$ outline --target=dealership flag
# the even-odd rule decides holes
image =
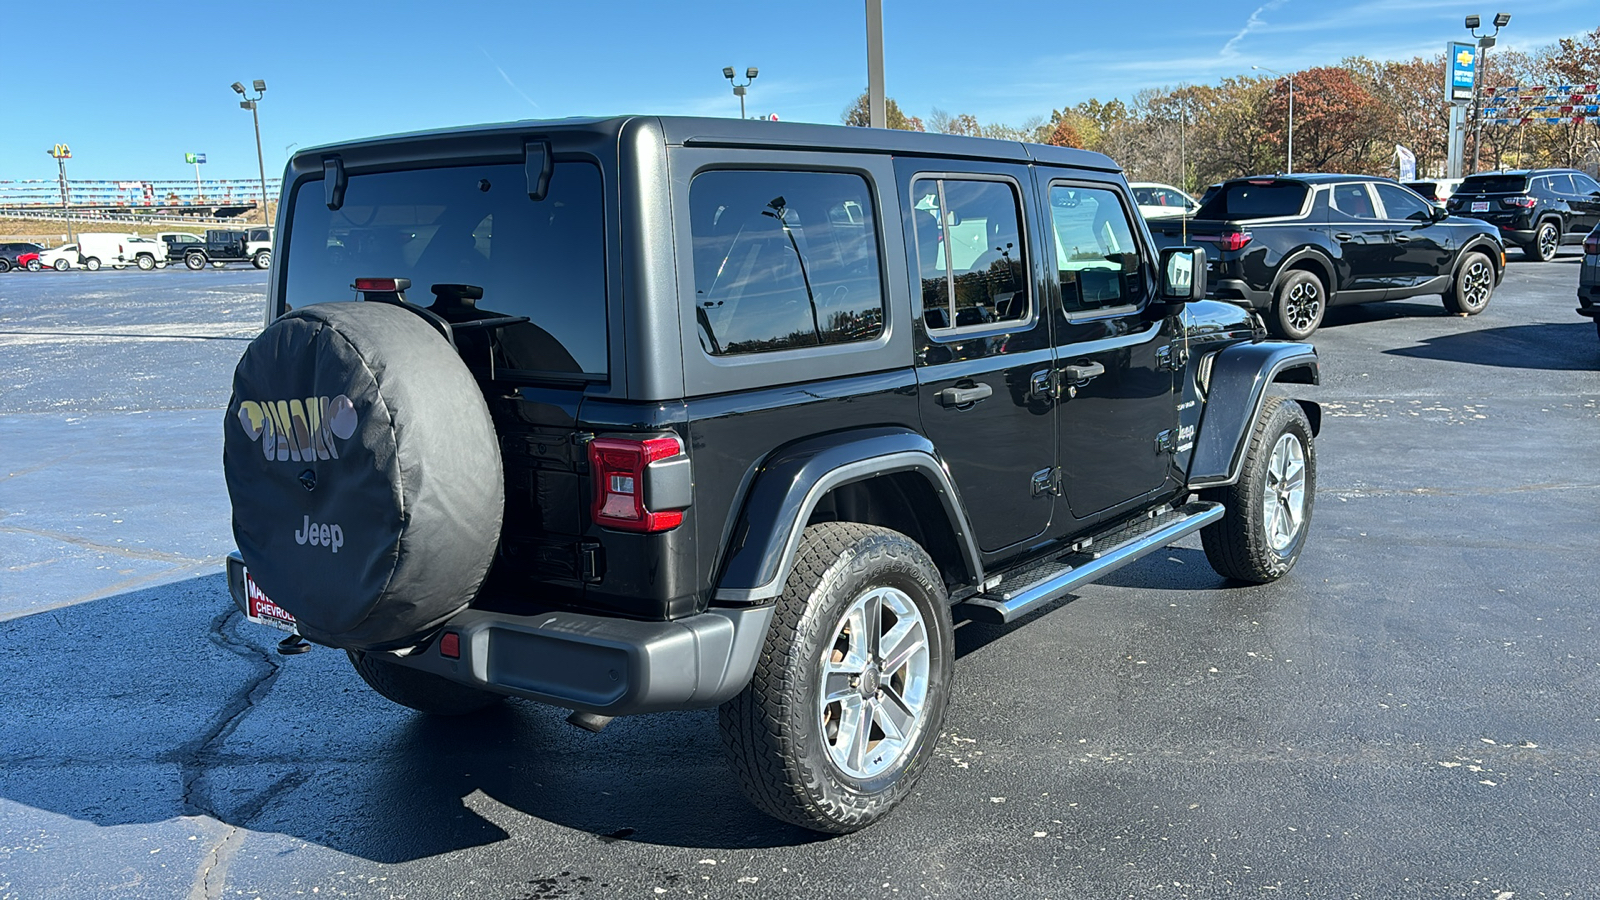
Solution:
[[[1402,181],[1416,180],[1416,159],[1414,153],[1404,146],[1396,144],[1395,151],[1398,161],[1399,176]]]

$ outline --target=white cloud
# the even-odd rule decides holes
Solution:
[[[1261,17],[1263,13],[1271,11],[1283,5],[1287,0],[1269,0],[1252,12],[1243,28],[1225,43],[1221,51],[1221,56],[1228,58],[1237,57],[1238,53],[1236,47],[1245,38],[1265,24]]]

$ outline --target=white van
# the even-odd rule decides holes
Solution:
[[[97,270],[103,265],[119,268],[135,264],[144,271],[167,265],[168,257],[166,244],[158,240],[125,233],[83,233],[78,235],[78,251],[84,267],[92,271]]]

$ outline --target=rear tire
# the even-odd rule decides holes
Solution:
[[[59,259],[54,262],[53,267],[55,271],[62,272],[68,271],[70,267],[70,263],[65,259]]]
[[[1269,317],[1269,328],[1277,337],[1298,341],[1304,340],[1316,331],[1323,319],[1327,303],[1327,293],[1322,281],[1313,273],[1303,270],[1295,270],[1288,273],[1279,286]]]
[[[12,267],[9,261],[0,258],[0,273],[5,273],[10,271]]]
[[[1494,288],[1494,271],[1492,262],[1483,253],[1469,253],[1459,268],[1455,282],[1444,296],[1445,307],[1449,312],[1466,315],[1475,315],[1482,312],[1490,301]]]
[[[1236,484],[1200,492],[1203,499],[1224,504],[1225,517],[1201,530],[1202,543],[1209,563],[1221,576],[1260,585],[1280,579],[1293,568],[1305,543],[1315,499],[1316,457],[1310,423],[1300,403],[1286,397],[1268,396],[1252,430],[1240,478]]]
[[[934,751],[949,698],[953,657],[953,628],[943,579],[925,551],[907,536],[881,527],[835,521],[806,528],[751,683],[719,709],[719,723],[729,761],[751,803],[775,818],[819,832],[847,833],[866,827],[891,811],[909,792]]]
[[[264,250],[257,252],[252,258],[253,265],[259,270],[264,270],[270,267],[272,255],[270,251]]]
[[[358,675],[379,694],[400,705],[432,715],[457,716],[475,713],[499,703],[505,698],[501,695],[466,686],[433,674],[382,660],[380,654],[360,651],[346,651]]]
[[[203,269],[206,264],[206,259],[203,254],[195,253],[190,253],[185,256],[184,261],[186,267],[192,271],[198,271]]]
[[[1524,249],[1525,255],[1530,259],[1542,262],[1549,262],[1556,257],[1560,242],[1560,229],[1555,221],[1547,219],[1540,223],[1536,230],[1534,243]]]
[[[98,271],[101,267],[101,261],[95,257],[88,257],[84,262],[84,267],[90,271]]]
[[[155,259],[151,256],[142,254],[137,257],[136,263],[139,269],[143,271],[149,271],[155,269]]]

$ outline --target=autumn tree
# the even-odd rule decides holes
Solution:
[[[1388,154],[1378,152],[1382,110],[1370,91],[1357,82],[1349,70],[1339,67],[1315,67],[1295,74],[1295,167],[1300,171],[1369,172],[1379,167]],[[1288,121],[1288,85],[1285,77],[1272,84],[1263,110],[1267,138],[1277,147],[1286,149]]]
[[[920,131],[925,130],[920,119],[904,115],[897,103],[891,98],[885,98],[885,121],[888,128],[897,130]],[[844,125],[866,127],[870,124],[868,108],[868,93],[864,90],[842,113],[841,120]]]

